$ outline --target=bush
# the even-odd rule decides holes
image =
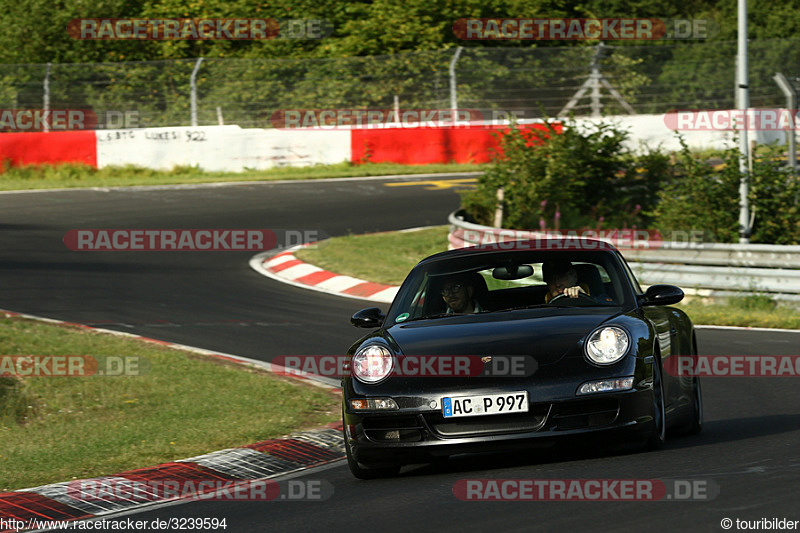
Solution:
[[[677,166],[672,180],[667,183],[659,193],[660,201],[653,213],[656,228],[662,231],[702,229],[713,234],[715,240],[721,242],[738,242],[739,190],[741,175],[739,171],[740,150],[731,147],[722,154],[723,164],[719,170],[693,156],[681,137],[682,150],[677,154]],[[800,240],[800,206],[798,200],[800,189],[797,179],[791,176],[781,156],[783,146],[758,146],[754,155],[749,190],[750,211],[755,216],[750,241],[754,243],[797,244]]]
[[[784,244],[800,244],[800,182],[797,177],[791,175],[782,157],[784,146],[762,146],[757,150],[750,182],[750,210],[755,215],[750,242],[759,243]]]
[[[675,155],[675,168],[672,177],[659,192],[659,202],[653,213],[656,229],[666,234],[676,231],[702,230],[713,237],[705,239],[723,242],[732,242],[738,238],[738,223],[739,209],[738,204],[740,175],[738,169],[738,150],[728,150],[722,154],[724,165],[721,171],[715,170],[713,166],[696,158],[690,151],[683,138],[679,137],[683,149]]]
[[[739,235],[739,149],[731,148],[721,152],[722,166],[714,167],[704,157],[690,151],[683,138],[678,136],[683,149],[671,156],[647,148],[637,156],[623,145],[629,134],[612,125],[597,123],[579,129],[573,121],[564,121],[562,133],[549,121],[545,132],[514,127],[499,134],[498,148],[486,173],[479,178],[476,189],[462,193],[462,206],[475,222],[493,226],[499,188],[504,190],[503,227],[519,229],[603,229],[656,228],[666,235],[673,231],[704,231],[706,241],[737,242]],[[750,239],[754,243],[795,244],[800,242],[800,181],[790,174],[782,156],[783,146],[757,146],[750,175],[749,202],[754,222]]]
[[[563,132],[558,133],[552,122],[547,122],[547,131],[525,130],[515,127],[499,134],[499,148],[488,171],[478,179],[477,189],[462,194],[462,205],[477,223],[493,224],[497,190],[502,187],[504,191],[504,226],[517,229],[551,227],[572,229],[605,227],[622,228],[646,225],[649,221],[646,214],[655,206],[659,185],[669,170],[668,157],[658,152],[650,151],[638,158],[623,145],[629,133],[610,124],[598,123],[580,129],[571,121],[564,121]]]

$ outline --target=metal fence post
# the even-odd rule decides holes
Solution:
[[[43,83],[43,110],[46,117],[50,107],[50,94],[49,79],[51,68],[51,63],[47,62],[45,76]],[[49,131],[49,124],[46,119],[43,123],[44,131]]]
[[[449,69],[450,93],[450,106],[452,114],[452,119],[455,123],[458,108],[457,95],[457,86],[455,68],[456,64],[463,49],[463,47],[459,46],[450,62]]]
[[[796,174],[797,166],[796,141],[796,137],[795,130],[797,126],[795,123],[795,111],[797,104],[797,96],[796,91],[786,78],[782,73],[776,73],[773,79],[778,85],[786,97],[787,101],[787,108],[790,119],[789,130],[787,131],[788,141],[788,152],[787,157],[793,178]]]
[[[191,96],[190,94],[191,116],[191,124],[194,128],[198,125],[197,116],[197,87],[196,80],[198,71],[203,60],[202,56],[197,61],[190,77],[190,88]]]
[[[589,78],[589,82],[591,87],[591,117],[600,117],[602,107],[600,90],[601,76],[599,66],[599,58],[603,49],[604,44],[601,40],[597,46],[597,50],[593,56],[591,64],[591,73]]]
[[[601,40],[597,45],[590,64],[591,72],[587,79],[569,101],[561,110],[557,116],[564,116],[575,107],[588,90],[591,88],[591,108],[593,117],[600,117],[603,106],[601,102],[602,95],[600,91],[600,85],[605,86],[612,96],[629,114],[633,115],[637,114],[635,110],[611,84],[600,71],[599,66],[599,59],[603,50],[604,44]]]

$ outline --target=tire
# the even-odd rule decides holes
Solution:
[[[683,433],[689,435],[697,434],[701,432],[703,424],[703,413],[702,392],[700,382],[698,377],[694,377],[693,382],[692,405],[692,419],[683,429]]]
[[[653,401],[652,410],[654,423],[652,433],[647,439],[644,448],[651,451],[660,449],[664,444],[666,440],[666,418],[664,393],[660,358],[654,356],[653,375]]]
[[[348,466],[353,476],[359,479],[365,480],[392,477],[397,476],[402,466],[396,465],[376,467],[370,467],[356,461],[353,455],[347,435],[344,433],[345,449]]]

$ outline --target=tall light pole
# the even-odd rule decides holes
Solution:
[[[744,114],[744,119],[739,132],[739,149],[741,154],[739,166],[740,173],[739,202],[740,207],[739,220],[739,242],[743,244],[749,243],[750,237],[750,213],[748,196],[749,192],[748,157],[749,148],[748,143],[747,120],[747,111],[749,107],[748,74],[747,15],[747,0],[738,0],[738,35],[736,103],[738,110]]]

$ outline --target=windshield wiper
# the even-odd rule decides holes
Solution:
[[[475,316],[490,313],[495,311],[484,310],[476,313],[443,313],[432,315],[428,315],[409,319],[405,322],[433,319],[447,317],[456,317]]]
[[[415,321],[432,319],[446,317],[457,316],[461,316],[456,314],[448,313],[440,313],[442,314],[428,315],[422,316],[414,318],[411,318],[404,322],[410,322]]]
[[[545,304],[533,304],[525,306],[520,306],[512,308],[497,310],[500,312],[520,310],[542,308],[570,308],[591,307],[595,307],[595,305],[578,306],[576,305],[568,305],[556,303],[547,303]]]

